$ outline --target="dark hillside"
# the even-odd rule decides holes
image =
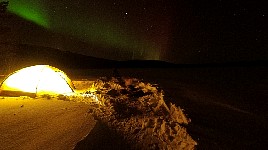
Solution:
[[[71,69],[73,68],[77,68],[81,69],[86,68],[108,68],[113,67],[113,64],[115,64],[115,61],[98,58],[87,56],[66,51],[61,51],[56,49],[45,47],[31,45],[21,44],[16,45],[14,44],[1,44],[0,47],[0,58],[2,61],[0,62],[1,68],[1,72],[7,72],[21,68],[27,66],[35,65],[40,64],[47,64],[61,68]]]

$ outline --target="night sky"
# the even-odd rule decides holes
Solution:
[[[78,49],[73,48],[71,51],[88,55],[94,54],[91,49],[81,49],[76,42],[70,42],[70,40],[78,41],[104,49],[97,57],[110,58],[119,60],[132,59],[161,60],[178,63],[205,63],[222,62],[264,60],[268,60],[267,45],[267,21],[267,9],[264,1],[250,0],[252,1],[236,0],[231,1],[223,0],[179,0],[175,1],[169,0],[77,0],[73,1],[69,0],[10,0],[8,11],[26,20],[46,29],[50,32],[61,34],[70,39],[67,43],[66,40],[57,40],[56,46],[51,46],[49,42],[45,45],[64,50],[71,50],[61,45],[72,45]],[[35,40],[43,40],[40,37]]]

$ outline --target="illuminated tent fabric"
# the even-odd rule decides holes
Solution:
[[[39,95],[48,94],[65,94],[75,92],[73,91],[74,87],[71,81],[64,72],[54,67],[47,65],[37,65],[35,66],[27,67],[20,70],[16,71],[8,76],[2,83],[0,89],[0,95],[7,96],[24,96],[22,95],[34,97]]]

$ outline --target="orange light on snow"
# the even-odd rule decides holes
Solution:
[[[92,87],[89,89],[90,93],[93,93],[97,91],[94,87]]]

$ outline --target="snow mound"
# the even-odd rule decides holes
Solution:
[[[162,90],[158,89],[157,85],[153,85],[149,83],[145,83],[133,78],[111,78],[113,79],[102,78],[90,84],[88,90],[85,90],[83,94],[90,94],[94,93],[99,101],[94,103],[91,97],[77,99],[76,97],[72,99],[90,104],[91,104],[92,108],[88,111],[92,113],[95,119],[107,124],[110,128],[114,130],[125,138],[127,142],[131,145],[133,149],[195,149],[196,143],[187,132],[185,127],[191,121],[184,114],[182,109],[173,104],[167,105],[164,100],[164,95]]]

